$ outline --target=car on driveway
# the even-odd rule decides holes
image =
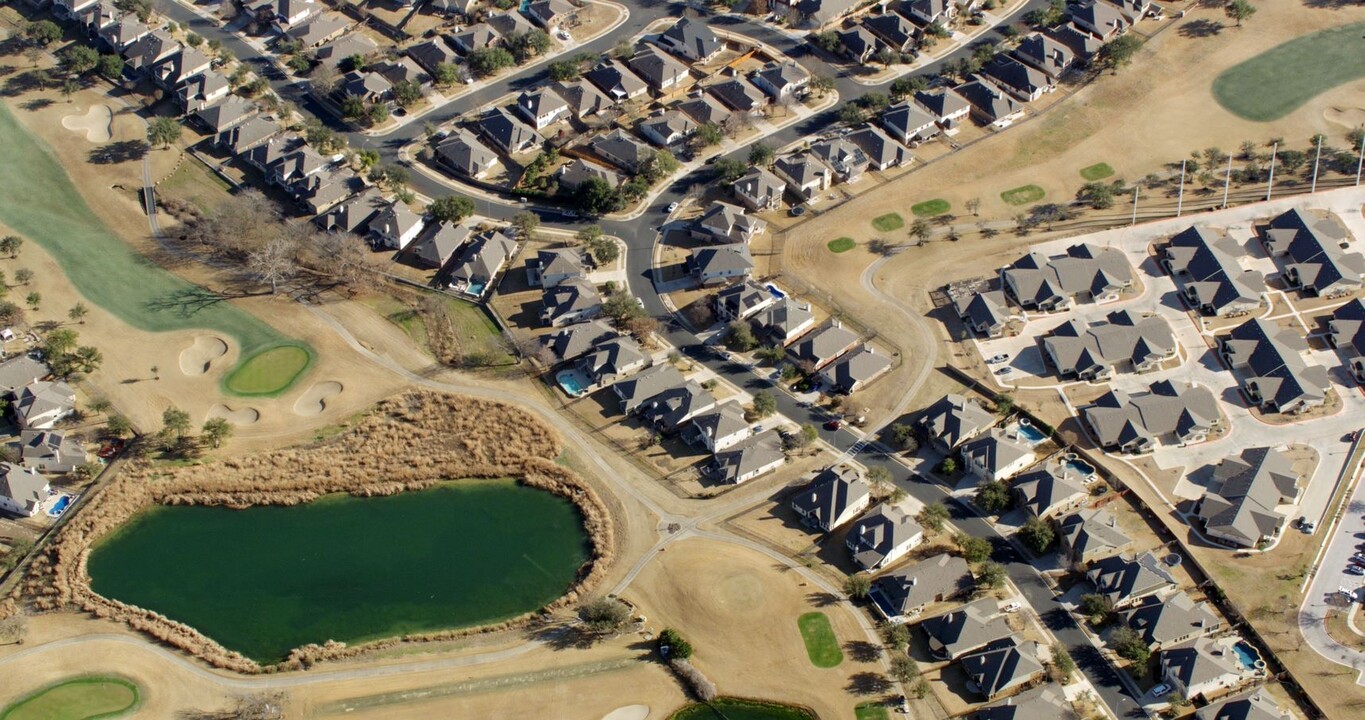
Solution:
[[[1005,362],[1009,359],[1009,355],[1005,353],[1001,353],[993,356],[987,360],[987,364],[999,364]]]
[[[667,212],[671,214],[678,209],[680,203],[674,202],[667,207]]]
[[[1002,612],[1009,613],[1016,612],[1020,610],[1022,606],[1019,601],[1012,601],[1001,608]]]
[[[994,373],[995,375],[1000,376],[1006,375],[1012,372],[1012,368],[1008,366],[997,369]]]
[[[1171,692],[1172,688],[1169,684],[1161,683],[1151,689],[1150,694],[1154,697],[1163,697]]]

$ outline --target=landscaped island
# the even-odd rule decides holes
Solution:
[[[303,668],[319,660],[343,657],[404,641],[441,639],[521,623],[543,608],[552,610],[574,602],[603,575],[612,556],[613,532],[605,506],[582,478],[555,462],[563,447],[559,435],[532,415],[502,404],[437,393],[413,393],[385,401],[343,433],[325,442],[203,465],[173,468],[142,462],[129,467],[91,500],[34,562],[23,591],[38,609],[78,608],[119,621],[219,666],[244,672]]]

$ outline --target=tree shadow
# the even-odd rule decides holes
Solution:
[[[138,139],[113,142],[97,147],[91,150],[88,157],[89,162],[98,165],[106,165],[134,161],[139,161],[145,157],[149,149],[148,142]]]
[[[8,77],[0,91],[1,96],[12,97],[43,89],[45,85],[40,74],[36,71],[31,70]]]
[[[54,104],[54,101],[48,98],[34,98],[22,103],[20,107],[27,111],[34,112],[47,108]]]
[[[862,663],[870,663],[877,662],[882,656],[882,647],[876,644],[863,640],[857,641],[849,641],[844,644],[844,649],[854,661]]]
[[[144,305],[145,309],[152,312],[171,312],[182,318],[189,318],[227,299],[224,295],[211,292],[203,288],[192,287],[170,293],[148,301]]]
[[[839,598],[832,593],[824,592],[813,592],[807,595],[807,600],[815,607],[820,608],[829,607],[838,604]]]
[[[1182,37],[1191,38],[1205,38],[1219,35],[1225,26],[1220,22],[1210,19],[1199,19],[1192,20],[1181,25],[1178,31]]]
[[[884,675],[874,672],[862,672],[852,675],[845,689],[851,694],[863,696],[885,693],[891,690],[892,684]]]

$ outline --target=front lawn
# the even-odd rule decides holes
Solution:
[[[892,212],[876,217],[871,221],[875,229],[882,232],[890,232],[904,227],[904,220],[898,213]]]
[[[1046,193],[1042,188],[1036,185],[1026,185],[1001,193],[1001,197],[1007,204],[1014,205],[1022,205],[1036,202],[1044,198]]]
[[[824,613],[816,611],[804,614],[798,618],[798,626],[807,650],[809,658],[816,667],[831,668],[838,666],[843,661],[843,655],[829,619]]]
[[[1214,80],[1212,88],[1215,99],[1228,111],[1244,119],[1263,122],[1282,118],[1323,92],[1365,76],[1365,45],[1360,37],[1365,33],[1365,22],[1358,22],[1302,36],[1261,53],[1225,71]]]
[[[1115,173],[1114,169],[1107,163],[1101,162],[1081,169],[1079,173],[1086,181],[1093,182],[1113,176]]]
[[[931,217],[945,214],[949,212],[951,208],[950,203],[943,199],[933,199],[913,205],[911,210],[914,215],[920,217]]]
[[[840,237],[827,243],[827,248],[832,252],[837,254],[845,252],[854,248],[856,244],[852,238],[848,237]]]

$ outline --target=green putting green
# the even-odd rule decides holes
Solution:
[[[1092,182],[1107,178],[1115,174],[1114,169],[1107,163],[1102,162],[1080,169],[1079,174],[1087,181]]]
[[[876,217],[871,221],[873,225],[878,231],[885,232],[889,232],[899,229],[904,226],[904,220],[898,213],[892,212]]]
[[[941,199],[933,199],[913,205],[911,209],[912,213],[919,217],[929,217],[941,215],[948,213],[951,209],[951,205],[948,201]]]
[[[708,704],[697,703],[686,706],[673,714],[669,720],[815,720],[815,716],[810,712],[793,706],[734,698],[719,698]]]
[[[832,252],[838,254],[853,249],[856,245],[855,241],[849,237],[839,237],[827,243],[827,248]]]
[[[1365,22],[1357,22],[1302,36],[1265,51],[1223,72],[1213,81],[1212,91],[1217,102],[1230,112],[1244,119],[1255,121],[1269,121],[1283,117],[1323,92],[1365,76]]]
[[[1042,188],[1036,185],[1026,185],[1000,193],[1001,197],[1007,204],[1014,205],[1022,205],[1036,202],[1044,198],[1046,193]]]
[[[140,702],[139,688],[134,684],[118,677],[93,676],[66,680],[39,690],[21,699],[0,712],[0,720],[93,720],[119,717],[136,708]]]
[[[826,614],[817,611],[804,614],[798,618],[797,623],[810,660],[816,667],[825,668],[836,667],[844,660],[838,639]]]
[[[269,396],[276,395],[290,387],[312,362],[312,354],[305,346],[290,344],[266,349],[240,362],[224,379],[223,386],[226,391],[240,396]]]
[[[890,715],[887,708],[883,703],[875,702],[867,702],[859,705],[855,707],[855,720],[890,720]]]

